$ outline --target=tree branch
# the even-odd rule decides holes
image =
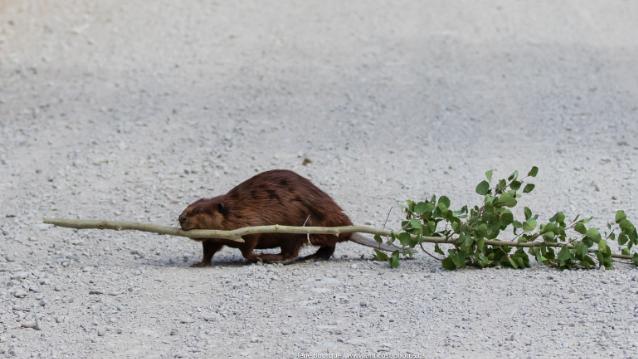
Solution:
[[[186,237],[199,241],[211,239],[223,239],[243,243],[243,236],[253,234],[277,233],[294,234],[332,234],[336,236],[342,233],[358,233],[377,234],[384,237],[392,236],[393,231],[364,226],[316,227],[307,227],[276,225],[245,227],[232,230],[196,230],[184,231],[178,228],[151,224],[125,221],[89,220],[50,218],[44,218],[44,223],[66,228],[89,229],[134,230],[159,234]],[[571,247],[570,243],[550,243],[534,241],[528,242],[519,242],[499,240],[485,240],[485,244],[494,246],[527,247]],[[460,245],[458,239],[422,236],[417,239],[423,242],[443,244]],[[622,259],[632,259],[630,255],[612,254],[612,257]],[[393,246],[378,249],[392,251],[401,248]]]
[[[240,228],[233,230],[196,230],[184,231],[178,228],[142,223],[123,221],[93,220],[84,220],[53,218],[44,218],[43,223],[50,224],[61,227],[81,229],[100,229],[123,230],[134,230],[159,234],[186,237],[199,241],[214,238],[231,240],[239,243],[243,242],[242,236],[253,234],[275,233],[298,234],[332,234],[336,236],[342,233],[359,233],[378,234],[386,237],[391,236],[392,232],[388,230],[379,230],[372,227],[364,226],[317,227],[305,227],[274,225],[247,227]]]

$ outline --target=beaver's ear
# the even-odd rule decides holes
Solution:
[[[218,204],[218,211],[224,215],[226,215],[228,212],[228,210],[226,206],[221,202],[219,203]]]

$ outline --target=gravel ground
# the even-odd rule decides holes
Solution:
[[[276,1],[86,1],[0,1],[0,356],[57,358],[168,357],[290,357],[327,353],[434,357],[636,357],[638,343],[638,270],[622,265],[613,270],[559,272],[537,266],[523,271],[503,269],[444,271],[436,261],[423,255],[395,270],[371,260],[370,250],[348,243],[338,246],[333,261],[290,265],[243,265],[238,250],[223,249],[212,268],[188,268],[201,254],[197,242],[133,232],[73,231],[39,224],[43,216],[126,219],[173,225],[184,206],[196,198],[220,194],[259,171],[286,167],[308,177],[334,197],[357,223],[382,226],[391,207],[389,227],[397,227],[403,200],[447,193],[456,204],[477,202],[474,187],[486,169],[496,168],[502,176],[514,169],[542,168],[535,193],[523,203],[548,216],[557,210],[593,215],[601,225],[619,208],[638,219],[638,4],[634,1],[458,1]]]

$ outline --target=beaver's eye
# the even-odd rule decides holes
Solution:
[[[218,211],[223,214],[226,214],[227,213],[227,209],[224,205],[224,204],[220,202],[217,207],[218,207]]]

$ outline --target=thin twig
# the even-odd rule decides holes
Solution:
[[[306,235],[306,243],[310,244],[311,243],[310,240],[310,235],[308,232]],[[311,216],[309,215],[308,215],[302,226],[305,227],[309,220]]]
[[[390,208],[387,213],[386,218],[382,227],[384,230],[386,227],[386,225],[389,219],[390,214],[393,208],[394,207],[390,207]]]
[[[432,254],[427,250],[423,247],[422,243],[419,243],[419,245],[423,252],[424,252],[431,257],[438,261],[443,261],[443,259],[437,257]]]

